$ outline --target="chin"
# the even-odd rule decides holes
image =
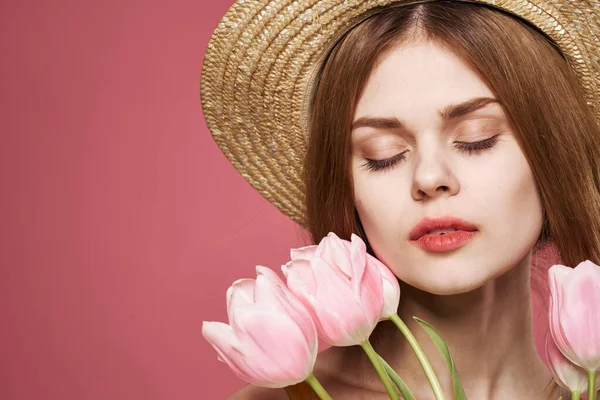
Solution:
[[[422,291],[437,295],[455,295],[467,293],[477,289],[483,286],[493,280],[505,271],[493,269],[482,270],[480,266],[476,268],[465,263],[458,263],[454,265],[445,261],[443,268],[437,263],[428,265],[422,263],[418,270],[411,274],[406,274],[406,268],[402,274],[398,275],[400,280]]]
[[[433,284],[430,282],[426,282],[421,285],[420,282],[411,285],[423,291],[434,295],[447,296],[454,295],[458,295],[470,292],[477,289],[485,283],[477,284],[470,284],[466,285],[465,282],[458,283],[454,284],[448,284],[448,282],[441,282],[438,284]]]

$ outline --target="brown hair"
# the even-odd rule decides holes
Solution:
[[[598,157],[600,153],[600,128],[578,82],[566,61],[550,39],[528,23],[485,5],[459,2],[438,1],[419,4],[388,6],[376,9],[361,22],[344,34],[330,50],[321,70],[309,113],[309,136],[303,174],[305,187],[307,228],[316,244],[330,231],[347,240],[355,232],[364,240],[370,253],[374,255],[362,228],[355,208],[350,164],[351,144],[351,127],[356,104],[375,64],[382,54],[417,34],[451,50],[469,64],[489,87],[503,106],[535,177],[544,213],[544,224],[539,243],[553,241],[565,265],[573,266],[586,259],[600,263],[600,181]]]

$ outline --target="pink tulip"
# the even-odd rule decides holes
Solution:
[[[305,380],[312,372],[317,354],[317,335],[315,326],[307,310],[287,288],[282,280],[271,270],[265,267],[256,266],[257,279],[238,279],[227,291],[227,308],[229,324],[203,321],[202,333],[205,338],[215,349],[219,355],[219,360],[225,362],[240,379],[258,386],[273,388],[279,388],[298,383]]]
[[[341,239],[333,233],[329,233],[318,245],[291,250],[292,260],[282,267],[283,272],[287,279],[288,288],[304,303],[314,320],[320,337],[326,342],[334,346],[348,346],[360,344],[367,340],[380,319],[384,304],[384,288],[379,267],[367,253],[365,243],[357,236],[353,234],[350,242]]]
[[[393,315],[397,313],[400,299],[400,286],[397,278],[388,267],[375,258],[368,254],[367,256],[371,261],[377,265],[382,276],[383,288],[384,304],[380,319],[383,320],[389,319]]]
[[[587,373],[581,367],[577,366],[568,360],[560,351],[557,347],[551,335],[548,335],[546,342],[546,353],[548,366],[558,384],[571,392],[576,391],[580,393],[585,393],[587,390]]]
[[[558,348],[570,361],[591,373],[600,369],[600,267],[589,261],[584,261],[573,269],[562,265],[553,265],[549,271],[549,278],[551,291],[549,316],[551,333]]]

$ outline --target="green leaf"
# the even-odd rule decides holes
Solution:
[[[378,355],[380,361],[384,367],[388,375],[394,383],[399,390],[404,400],[416,400],[414,396],[410,390],[403,381],[397,374],[382,357]]]
[[[412,317],[425,331],[441,354],[451,372],[453,380],[453,388],[454,400],[467,400],[467,398],[453,361],[447,344],[437,330],[428,323],[416,317]]]

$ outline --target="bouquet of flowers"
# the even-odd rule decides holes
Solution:
[[[202,329],[203,336],[215,348],[221,361],[225,362],[239,378],[254,385],[271,388],[280,388],[306,381],[321,400],[332,399],[313,373],[319,339],[333,346],[361,345],[378,374],[390,398],[410,400],[415,398],[403,381],[370,344],[369,338],[379,321],[390,320],[398,327],[417,356],[437,400],[445,399],[441,386],[427,358],[410,330],[397,314],[400,298],[400,288],[396,277],[384,264],[367,253],[365,243],[354,234],[349,242],[330,232],[319,244],[291,250],[291,260],[282,267],[285,283],[269,268],[256,266],[257,279],[239,279],[227,291],[227,308],[229,324],[204,321]],[[572,399],[579,399],[582,393],[588,392],[588,400],[595,400],[600,376],[600,267],[588,260],[573,268],[555,264],[549,271],[551,292],[550,305],[550,334],[546,348],[551,371],[557,383],[572,393]],[[453,396],[455,400],[462,400],[466,397],[447,344],[433,326],[416,317],[412,317],[425,331],[441,354],[453,377]]]

